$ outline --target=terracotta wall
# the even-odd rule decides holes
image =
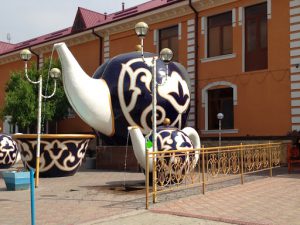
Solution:
[[[5,100],[5,91],[7,82],[9,81],[10,75],[13,71],[18,71],[23,70],[24,72],[24,63],[20,58],[20,60],[5,64],[0,65],[0,107],[2,108],[4,104]],[[35,61],[37,61],[36,57],[34,55],[31,60],[32,61],[28,63],[28,66]],[[0,117],[0,132],[3,128],[3,122]]]
[[[237,105],[234,106],[234,128],[239,131],[235,134],[230,134],[230,136],[240,136],[253,135],[257,136],[280,135],[286,135],[291,127],[290,89],[289,56],[289,1],[272,1],[272,8],[271,19],[268,20],[268,69],[264,70],[248,72],[243,72],[242,64],[243,60],[243,51],[242,47],[243,39],[243,26],[238,26],[238,7],[243,7],[263,2],[254,0],[245,0],[203,11],[199,16],[208,16],[232,10],[236,7],[236,25],[233,29],[233,52],[237,56],[233,58],[207,62],[200,62],[198,75],[199,81],[199,93],[200,97],[198,102],[199,120],[198,126],[204,131],[204,109],[201,105],[201,89],[210,83],[220,81],[227,81],[237,86]],[[200,40],[200,59],[204,59],[204,50],[205,36],[199,33]],[[201,31],[201,23],[199,23],[199,32]],[[209,136],[203,134],[201,136]]]
[[[24,63],[20,58],[20,60],[15,62],[4,64],[0,66],[0,77],[1,75],[0,82],[0,105],[2,105],[4,104],[5,90],[6,85],[9,79],[10,75],[13,71],[24,70]]]
[[[181,40],[179,40],[179,62],[186,66],[186,62],[187,56],[186,57],[187,42],[186,37],[187,39],[187,31],[186,33],[187,28],[186,21],[189,19],[194,18],[190,15],[174,19],[163,21],[153,24],[149,24],[149,30],[147,35],[144,41],[144,50],[148,52],[153,52],[158,54],[157,48],[154,44],[154,29],[161,29],[169,27],[176,25],[180,23],[182,27]],[[130,52],[135,50],[136,45],[140,44],[140,40],[136,35],[134,31],[134,26],[131,31],[128,31],[116,34],[112,34],[110,37],[110,56],[112,57],[122,53]]]
[[[241,0],[199,12],[199,39],[198,44],[199,48],[198,81],[197,89],[198,93],[196,105],[198,113],[199,120],[197,125],[199,130],[204,130],[205,119],[201,99],[201,90],[207,85],[213,82],[222,81],[227,81],[237,86],[237,105],[234,106],[234,127],[239,132],[235,134],[230,134],[230,136],[237,136],[254,135],[258,136],[277,135],[284,135],[291,129],[291,97],[289,65],[290,58],[289,53],[289,1],[272,0],[272,12],[271,17],[268,21],[268,69],[260,71],[246,72],[242,71],[243,53],[242,43],[243,37],[243,27],[238,25],[238,7],[243,7],[263,2],[260,0]],[[204,58],[204,36],[201,32],[201,17],[217,14],[231,10],[236,7],[236,25],[233,29],[233,53],[237,54],[234,58],[207,62],[200,61]],[[179,62],[187,67],[187,20],[195,18],[191,11],[189,15],[173,19],[163,21],[153,24],[149,24],[150,29],[144,43],[145,51],[156,52],[157,47],[154,45],[153,32],[156,29],[160,29],[181,23],[182,28],[181,39],[179,42]],[[91,76],[99,65],[99,39],[70,47],[72,52],[84,70]],[[109,55],[112,57],[125,52],[135,51],[135,47],[140,41],[133,30],[109,35]],[[62,121],[58,126],[59,132],[88,132],[92,129],[86,125],[77,115],[76,118]],[[4,103],[4,88],[9,76],[10,70],[23,68],[22,61],[0,65],[0,105]],[[201,137],[208,135],[201,133]],[[46,53],[43,57],[47,57]]]

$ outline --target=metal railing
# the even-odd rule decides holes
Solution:
[[[154,204],[157,200],[157,195],[163,192],[165,192],[193,187],[202,186],[202,193],[205,195],[206,185],[211,183],[220,182],[226,180],[240,178],[242,185],[244,182],[244,176],[247,174],[268,170],[271,177],[272,175],[272,169],[280,166],[280,162],[281,152],[283,148],[283,144],[279,143],[269,143],[265,144],[259,144],[243,145],[212,147],[197,149],[176,150],[151,152],[147,154],[147,158],[146,162],[152,162],[152,172],[150,172],[149,163],[147,163],[146,174],[146,208],[149,208],[149,196],[152,195]],[[150,181],[153,184],[150,186]]]

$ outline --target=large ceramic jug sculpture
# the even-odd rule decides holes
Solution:
[[[97,69],[93,77],[88,76],[82,69],[70,51],[64,43],[59,43],[54,45],[57,51],[62,64],[64,89],[69,100],[73,108],[83,120],[97,131],[107,136],[117,144],[125,143],[128,131],[127,126],[136,126],[140,127],[143,134],[148,134],[151,130],[152,124],[151,115],[152,117],[151,69],[142,61],[140,52],[135,52],[119,55],[109,60]],[[157,88],[157,114],[158,112],[157,124],[160,125],[165,118],[170,118],[171,125],[181,129],[185,125],[189,111],[190,103],[189,80],[186,70],[178,63],[170,63],[168,67],[168,76],[166,82]],[[166,67],[161,60],[157,60],[157,75],[158,83],[166,74]],[[145,58],[153,56],[151,53],[145,53]]]
[[[160,180],[161,184],[180,183],[182,180],[184,174],[188,174],[192,170],[193,170],[199,158],[200,139],[198,134],[194,128],[188,127],[181,130],[171,126],[169,126],[167,121],[166,126],[161,126],[157,128],[157,147],[158,151],[179,150],[194,149],[198,149],[194,151],[182,153],[175,154],[165,154],[163,158],[157,160],[157,167],[156,169],[158,173],[163,173],[168,175],[163,177],[159,176],[159,177],[164,180]],[[128,128],[131,138],[135,155],[139,163],[144,170],[146,169],[146,148],[145,144],[147,139],[152,140],[152,133],[144,137],[140,129],[136,126]],[[149,171],[151,175],[153,168],[153,159],[149,159]],[[153,152],[152,147],[146,147],[149,153]]]

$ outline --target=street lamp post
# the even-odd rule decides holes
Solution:
[[[158,59],[158,57],[154,55],[150,61],[145,59],[144,56],[144,50],[143,41],[147,34],[149,28],[147,24],[144,22],[140,22],[135,25],[135,31],[138,37],[140,38],[141,42],[141,54],[143,62],[147,64],[151,69],[152,77],[152,130],[153,148],[153,152],[157,151],[157,137],[156,133],[157,121],[156,116],[157,92],[156,70],[156,62]],[[160,58],[167,66],[173,57],[173,53],[170,49],[166,48],[165,48],[161,50],[159,59]],[[168,70],[167,73],[168,75]]]
[[[219,121],[219,146],[221,146],[221,133],[222,127],[221,122],[224,117],[223,113],[219,113],[218,112],[217,117]]]
[[[48,99],[49,98],[53,97],[56,91],[56,87],[57,81],[56,83],[57,78],[59,78],[61,74],[61,71],[57,68],[52,68],[50,71],[50,75],[54,80],[54,89],[51,95],[46,96],[42,94],[42,89],[43,81],[42,76],[40,73],[39,79],[36,81],[31,80],[28,75],[27,67],[27,63],[31,58],[32,55],[30,51],[31,50],[25,49],[20,52],[20,56],[23,61],[24,61],[25,65],[25,76],[26,78],[30,83],[39,85],[38,90],[38,105],[37,126],[37,140],[36,161],[36,172],[35,187],[38,187],[39,181],[39,172],[40,156],[40,152],[41,132],[41,118],[42,102],[42,98]]]
[[[173,56],[173,52],[170,49],[166,48],[162,49],[160,53],[160,57],[154,56],[150,60],[144,58],[144,50],[143,41],[147,33],[149,28],[147,24],[144,22],[140,22],[135,25],[135,31],[138,37],[140,38],[141,42],[140,48],[141,52],[141,56],[144,63],[151,68],[152,78],[152,134],[152,151],[155,152],[157,151],[157,133],[156,135],[157,120],[156,116],[157,112],[156,106],[157,102],[157,92],[156,69],[157,60],[160,58],[166,65],[168,70],[168,64],[171,60]],[[148,149],[146,146],[146,189],[148,188],[149,184],[149,160]],[[148,193],[146,190],[146,208],[148,208]],[[153,175],[153,180],[154,182],[156,178],[156,174],[154,170]],[[156,196],[154,194],[153,196],[153,202],[157,201],[156,200]],[[153,181],[154,189],[156,189],[156,184],[155,186]],[[166,76],[168,75],[168,71],[167,71]],[[155,163],[155,158],[154,161]]]

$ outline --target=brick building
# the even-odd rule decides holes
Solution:
[[[217,113],[221,112],[225,115],[222,124],[222,132],[224,136],[236,137],[255,136],[284,136],[291,130],[300,129],[300,0],[152,0],[140,5],[110,14],[103,14],[79,7],[72,26],[58,31],[16,44],[0,42],[0,106],[4,101],[4,87],[9,77],[10,71],[23,68],[23,63],[19,58],[19,51],[28,47],[35,55],[32,60],[36,60],[38,64],[42,64],[44,59],[50,56],[54,43],[65,41],[82,67],[88,74],[92,75],[99,65],[108,59],[122,53],[134,51],[139,40],[134,31],[135,24],[140,21],[144,21],[149,25],[150,29],[144,43],[146,51],[158,53],[162,47],[170,47],[175,54],[175,59],[185,66],[191,79],[192,95],[191,110],[187,126],[194,126],[198,131],[201,137],[211,137],[219,135]],[[91,132],[91,128],[86,125],[78,116],[60,122],[58,126],[58,132]]]

